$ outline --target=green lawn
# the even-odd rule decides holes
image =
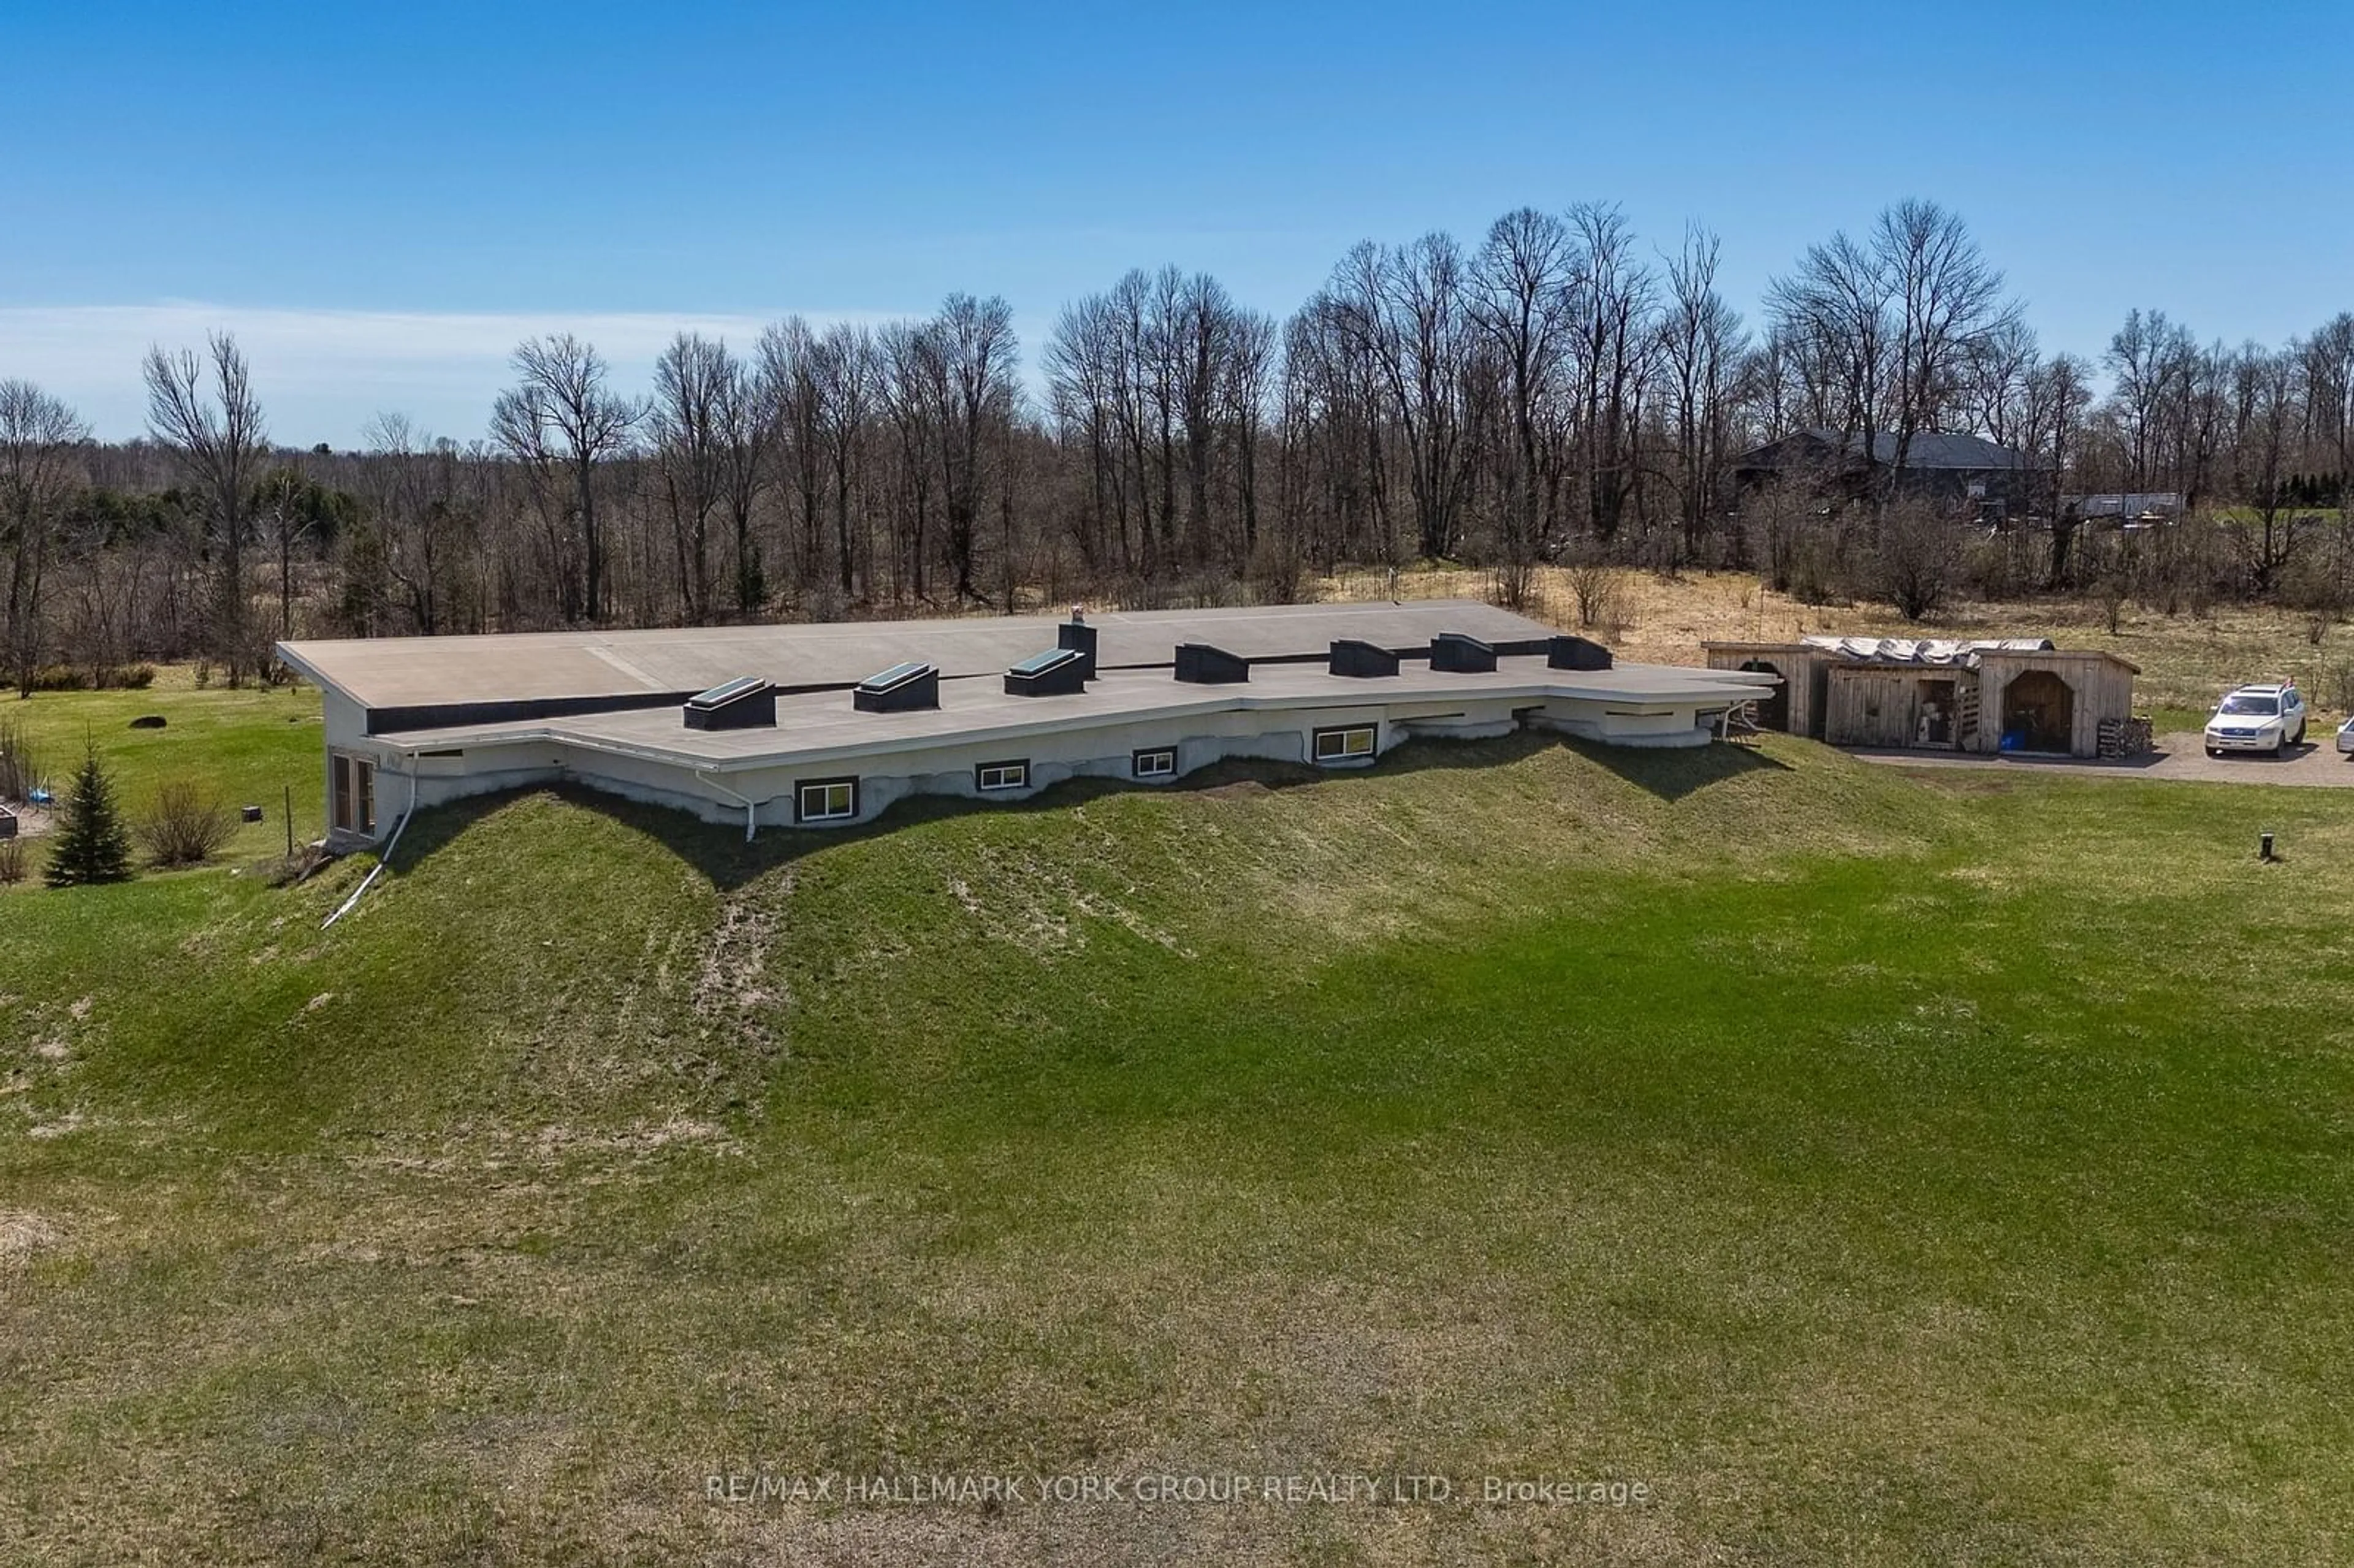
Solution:
[[[27,700],[0,693],[0,719],[23,719],[53,789],[62,795],[88,746],[94,746],[114,782],[119,801],[133,819],[146,808],[159,785],[185,779],[235,808],[255,803],[265,808],[262,824],[242,824],[221,857],[225,863],[249,862],[285,851],[285,790],[292,788],[296,840],[308,842],[325,832],[321,703],[317,692],[305,687],[198,689],[184,667],[165,667],[154,686],[143,691],[37,693]],[[133,729],[130,721],[142,716],[163,716],[164,728]]]
[[[1758,751],[1617,757],[1528,739],[1407,750],[1359,777],[1229,774],[1168,793],[1068,789],[1023,809],[908,810],[853,837],[734,833],[592,798],[535,793],[419,818],[395,868],[348,921],[318,929],[361,865],[289,892],[212,872],[0,903],[0,1558],[239,1562],[2340,1562],[2354,1541],[2344,1457],[2354,1445],[2354,1180],[2346,1159],[2354,823],[2331,791],[1897,774],[1776,736]],[[894,1506],[709,1501],[709,1475],[1347,1472],[1642,1481],[1641,1504]],[[2256,829],[2277,831],[2286,859],[2255,863]]]

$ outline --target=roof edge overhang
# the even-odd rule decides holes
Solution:
[[[1229,713],[1377,708],[1426,702],[1490,701],[1503,703],[1579,701],[1671,710],[1683,706],[1707,707],[1749,700],[1759,688],[1755,681],[1723,679],[1723,672],[1693,671],[1694,679],[1644,691],[1629,691],[1568,681],[1534,681],[1460,690],[1369,691],[1365,693],[1257,693],[1227,687],[1194,701],[1135,711],[1048,715],[957,730],[882,737],[871,741],[719,758],[576,732],[558,719],[472,736],[419,732],[397,733],[369,737],[404,755],[452,747],[547,744],[708,773],[732,774],[783,768],[833,765],[864,758],[886,757],[973,744],[1015,741],[1041,735],[1107,728]]]
[[[273,643],[273,654],[279,661],[296,672],[302,679],[323,691],[332,691],[347,701],[357,703],[359,699],[346,688],[323,673],[314,663],[293,651],[293,644],[287,641],[279,641]]]

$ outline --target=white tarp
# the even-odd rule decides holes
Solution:
[[[1857,662],[1973,665],[1980,654],[1990,652],[2040,652],[2054,651],[2055,644],[2048,639],[1951,640],[1890,639],[1811,635],[1801,639],[1805,646]]]

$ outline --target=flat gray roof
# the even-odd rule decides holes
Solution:
[[[373,709],[498,702],[618,697],[705,691],[746,674],[764,677],[784,687],[851,684],[906,660],[935,663],[946,677],[997,673],[1054,644],[1061,615],[1039,615],[601,631],[588,630],[441,637],[294,641],[280,644],[281,654],[300,674]],[[1393,648],[1422,646],[1445,630],[1493,642],[1550,637],[1554,628],[1479,601],[1454,599],[1088,614],[1098,634],[1097,668],[1170,664],[1179,642],[1206,642],[1248,659],[1321,653],[1335,638],[1353,638]]]
[[[890,714],[858,713],[845,690],[780,696],[776,726],[716,731],[687,730],[678,711],[667,706],[586,715],[455,726],[376,736],[376,742],[406,751],[544,740],[718,771],[776,766],[824,765],[901,751],[988,741],[1013,743],[1032,735],[1235,711],[1379,706],[1464,698],[1544,701],[1550,698],[1596,700],[1638,706],[1734,705],[1760,695],[1758,676],[1669,666],[1625,665],[1596,673],[1552,670],[1542,656],[1506,656],[1493,673],[1453,673],[1409,664],[1398,677],[1355,678],[1331,675],[1320,664],[1258,666],[1248,683],[1208,685],[1177,682],[1167,670],[1116,671],[1104,674],[1077,695],[1031,697],[1005,694],[999,673],[941,682],[939,709]]]

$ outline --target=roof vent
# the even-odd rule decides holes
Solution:
[[[1249,678],[1249,661],[1217,647],[1204,643],[1188,642],[1177,645],[1174,652],[1176,680],[1182,683],[1246,683]]]
[[[684,726],[690,729],[712,731],[775,726],[776,720],[776,687],[765,678],[748,676],[732,680],[689,698],[684,705]]]
[[[867,677],[854,689],[854,706],[858,712],[890,713],[938,708],[938,670],[935,664],[907,661]]]
[[[1433,671],[1447,673],[1490,673],[1497,669],[1497,651],[1492,645],[1467,635],[1452,633],[1440,633],[1432,640],[1429,663]]]
[[[1087,656],[1076,649],[1059,647],[1035,654],[1008,669],[1004,678],[1004,690],[1009,695],[1039,696],[1079,694],[1084,691]]]
[[[1575,671],[1605,671],[1613,668],[1613,655],[1606,647],[1581,637],[1564,635],[1552,638],[1548,656],[1549,668]]]
[[[1097,678],[1097,628],[1084,623],[1079,608],[1075,606],[1072,620],[1057,627],[1057,648],[1079,652],[1083,662],[1082,681]]]
[[[1329,671],[1332,675],[1363,678],[1394,676],[1399,673],[1399,657],[1394,652],[1355,639],[1334,640],[1329,646]]]

